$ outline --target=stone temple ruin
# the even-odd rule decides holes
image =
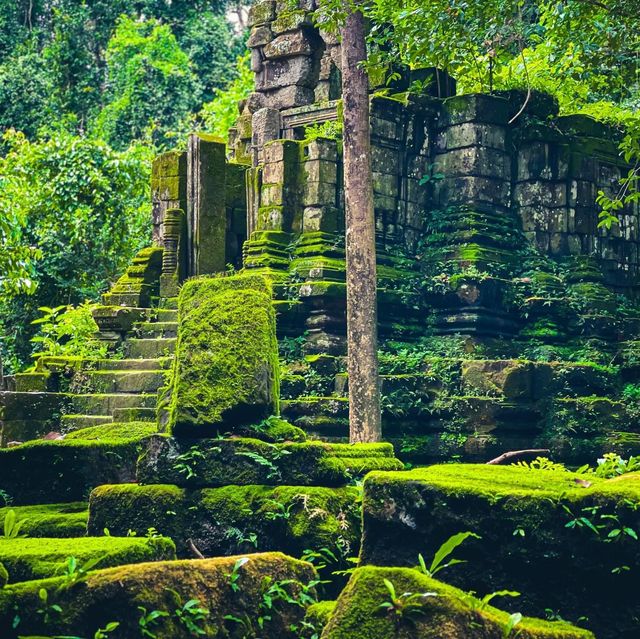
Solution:
[[[597,192],[609,190],[624,170],[612,131],[585,116],[558,116],[555,100],[535,93],[520,116],[513,120],[525,100],[522,93],[455,95],[455,82],[443,72],[406,72],[392,96],[373,94],[371,116],[378,261],[385,436],[413,460],[434,460],[455,452],[469,459],[533,443],[577,459],[607,450],[636,450],[640,443],[638,418],[619,400],[623,383],[637,379],[639,356],[639,235],[637,210],[622,210],[620,224],[609,231],[598,228]],[[257,88],[243,104],[228,146],[203,134],[191,135],[185,152],[167,152],[156,159],[153,170],[153,248],[144,251],[108,294],[96,316],[102,337],[126,357],[88,373],[96,393],[72,393],[59,375],[66,363],[41,360],[38,372],[4,380],[2,421],[4,443],[100,423],[156,419],[157,395],[177,337],[175,300],[180,284],[191,276],[224,272],[229,266],[268,276],[274,285],[278,335],[286,361],[281,382],[281,415],[315,436],[333,439],[347,436],[347,379],[345,373],[345,275],[340,135],[340,46],[335,37],[314,26],[307,10],[276,14],[275,1],[259,3],[252,12],[251,61]],[[422,340],[448,335],[419,362],[386,361],[385,350],[415,350]],[[412,78],[434,79],[421,94],[407,92]]]
[[[361,562],[382,566],[409,565],[421,549],[415,537],[441,540],[461,527],[442,514],[451,481],[459,482],[461,521],[476,521],[463,496],[478,490],[493,515],[488,467],[474,465],[411,471],[404,481],[398,473],[376,473],[365,482],[364,519],[361,524],[356,489],[348,483],[370,470],[399,471],[403,462],[484,461],[509,449],[546,448],[561,462],[580,464],[610,450],[626,455],[640,451],[640,408],[623,395],[625,385],[640,382],[640,238],[638,209],[624,209],[612,230],[598,228],[597,192],[611,190],[624,171],[614,131],[585,116],[559,116],[556,100],[535,92],[525,104],[525,92],[456,95],[456,81],[440,70],[404,71],[391,92],[372,89],[371,113],[384,444],[349,447],[346,361],[344,215],[341,155],[340,46],[336,38],[314,25],[309,8],[277,11],[275,0],[264,0],[252,7],[250,47],[256,89],[242,105],[228,144],[204,134],[191,134],[185,150],[164,153],[153,162],[153,246],[142,251],[103,299],[94,317],[111,354],[103,360],[40,357],[34,371],[3,378],[0,398],[0,487],[11,485],[18,504],[81,501],[91,492],[88,534],[157,530],[173,539],[182,558],[195,547],[207,556],[280,549],[299,557],[307,548],[340,547],[343,558],[359,551],[363,523]],[[454,579],[456,585],[488,593],[487,575],[528,594],[523,611],[541,616],[545,606],[569,607],[568,618],[577,619],[585,595],[574,590],[601,549],[585,544],[560,566],[561,549],[572,546],[559,503],[546,515],[535,510],[535,499],[570,494],[590,508],[596,498],[567,473],[544,490],[514,469],[505,469],[503,480],[520,482],[533,510],[499,512],[504,529],[492,530],[489,516],[474,523],[505,559],[502,572],[476,552],[472,580]],[[633,637],[640,612],[608,575],[598,579],[590,610],[599,637]],[[554,528],[558,548],[534,569],[517,553],[515,532],[538,517]],[[375,568],[360,568],[349,596],[374,588]],[[299,504],[300,493],[329,518],[317,523]],[[329,627],[357,626],[344,605]],[[575,629],[560,635],[531,630],[527,637],[590,637]],[[617,556],[611,544],[611,561],[637,566],[637,556]],[[393,572],[411,590],[434,588]],[[62,441],[37,441],[52,430],[66,435]],[[527,536],[531,559],[535,563],[537,538]],[[615,496],[602,488],[600,506]],[[549,594],[549,574],[561,584]],[[623,632],[611,634],[611,623],[623,623]],[[430,79],[418,93],[412,81]],[[264,559],[267,572],[281,560]],[[260,529],[260,542],[245,535]]]

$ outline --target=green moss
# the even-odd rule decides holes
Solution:
[[[187,540],[192,539],[198,548],[207,555],[231,554],[256,550],[279,550],[293,556],[300,556],[307,549],[329,548],[340,558],[357,553],[361,538],[359,490],[353,487],[331,488],[300,486],[227,486],[191,491],[168,485],[115,485],[99,487],[93,491],[90,502],[89,534],[100,534],[105,526],[114,535],[125,535],[129,529],[143,535],[150,527],[175,539],[180,556],[191,556]]]
[[[305,622],[311,625],[314,631],[317,635],[319,637],[322,631],[327,624],[331,616],[335,609],[336,601],[321,601],[308,607],[305,616]]]
[[[487,593],[496,589],[496,585],[523,593],[510,609],[534,616],[542,616],[548,607],[570,621],[588,616],[588,627],[604,639],[631,636],[640,616],[640,602],[631,594],[640,564],[637,543],[632,534],[614,544],[609,536],[618,527],[640,532],[640,483],[637,473],[611,480],[560,470],[540,470],[514,466],[495,466],[475,464],[448,464],[399,473],[371,473],[365,479],[363,505],[363,536],[361,561],[366,564],[415,566],[418,554],[430,558],[449,536],[468,529],[482,537],[466,541],[456,552],[456,557],[468,563],[447,569],[447,581],[466,590]]]
[[[0,637],[14,637],[16,633],[11,627],[16,605],[20,612],[19,635],[58,635],[93,636],[97,628],[103,628],[116,617],[120,623],[118,637],[139,637],[140,606],[148,612],[158,610],[172,613],[193,598],[210,613],[202,627],[207,636],[220,636],[221,629],[232,636],[237,630],[237,625],[224,619],[227,614],[254,621],[260,616],[264,579],[271,583],[280,582],[295,598],[300,590],[299,582],[305,584],[316,577],[310,564],[287,557],[279,552],[248,556],[248,561],[239,568],[239,594],[231,588],[229,577],[238,557],[229,557],[201,560],[160,562],[122,566],[92,572],[85,581],[71,588],[61,589],[62,579],[51,579],[13,584],[0,590]],[[265,639],[296,639],[290,626],[299,624],[304,616],[304,607],[279,601],[270,612],[272,618],[259,633]],[[157,622],[153,630],[159,639],[186,639],[192,636],[173,613]],[[48,591],[50,602],[60,606],[63,611],[58,615],[54,614],[46,626],[37,611],[43,607],[37,592],[43,588]]]
[[[28,537],[48,537],[59,538],[80,537],[86,534],[88,511],[88,506],[86,502],[73,502],[58,504],[45,504],[30,506],[13,506],[0,509],[0,521],[3,521],[9,510],[15,510],[17,522],[24,520],[20,533]]]
[[[125,423],[108,423],[82,429],[69,433],[65,437],[65,441],[82,440],[92,441],[103,440],[132,439],[141,439],[157,432],[157,427],[155,423],[145,422],[127,422]]]
[[[302,442],[306,441],[307,437],[306,433],[301,429],[291,424],[287,421],[281,418],[273,416],[256,425],[249,426],[239,432],[239,434],[257,438],[271,443],[292,442]]]
[[[363,639],[372,637],[387,639],[419,637],[423,639],[499,639],[504,637],[509,618],[509,614],[488,605],[481,609],[481,602],[457,589],[430,578],[416,570],[399,568],[385,568],[368,567],[357,569],[347,586],[338,599],[323,633],[324,639]],[[593,639],[593,635],[589,632],[561,622],[548,622],[537,619],[523,618],[514,631],[523,639]],[[430,593],[424,599],[416,597],[414,601],[418,606],[418,614],[400,616],[395,618],[379,606],[391,599],[383,579],[392,583],[398,596],[402,601],[402,593]]]
[[[28,538],[0,539],[0,560],[9,571],[11,583],[51,577],[63,573],[67,557],[76,557],[79,568],[90,560],[102,558],[95,568],[104,568],[119,565],[161,560],[175,559],[175,546],[171,540],[164,538],[140,539],[133,537],[97,537],[93,538],[72,539]]]
[[[172,431],[178,434],[197,433],[200,437],[215,433],[218,428],[245,424],[257,421],[277,412],[279,366],[275,333],[275,318],[271,300],[270,284],[261,276],[241,275],[230,277],[192,279],[182,287],[179,298],[179,332],[169,421]]]
[[[192,487],[211,487],[228,485],[231,477],[236,485],[260,484],[265,485],[307,485],[336,486],[348,483],[354,475],[362,475],[374,468],[398,469],[403,466],[393,455],[393,449],[390,445],[374,447],[374,454],[370,457],[363,456],[367,447],[355,448],[355,456],[347,457],[349,449],[339,448],[339,454],[334,455],[331,444],[314,441],[295,443],[272,444],[249,438],[184,440],[157,434],[146,441],[147,448],[139,460],[137,468],[138,482],[145,484],[173,484]]]
[[[8,573],[5,567],[1,562],[0,564],[0,589],[3,588],[8,583],[9,577]]]

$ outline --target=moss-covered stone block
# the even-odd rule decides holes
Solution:
[[[188,281],[181,290],[179,298],[179,311],[180,323],[169,416],[170,430],[177,435],[207,436],[216,433],[221,427],[227,428],[259,421],[277,412],[279,363],[270,285],[260,276],[240,275],[231,277],[201,278]]]
[[[609,480],[558,470],[538,470],[525,467],[456,464],[437,466],[400,473],[371,473],[365,480],[363,507],[363,541],[361,559],[364,564],[415,566],[419,552],[429,558],[451,534],[469,530],[483,538],[468,540],[456,552],[455,556],[468,562],[447,569],[447,580],[459,587],[481,593],[493,592],[497,586],[523,593],[509,610],[540,616],[549,608],[572,622],[588,616],[588,627],[600,637],[632,637],[637,632],[640,609],[633,585],[640,570],[640,546],[633,534],[613,533],[618,529],[640,530],[640,474],[636,473]]]
[[[500,639],[517,636],[523,639],[594,639],[594,634],[563,622],[550,622],[525,617],[509,632],[509,614],[483,602],[469,594],[428,577],[415,569],[367,567],[356,570],[347,586],[339,597],[322,633],[323,639],[397,639]],[[383,604],[392,600],[384,580],[393,585],[400,611],[388,610]]]
[[[124,483],[134,481],[136,461],[143,447],[139,439],[88,441],[74,440],[36,441],[8,449],[0,449],[0,487],[12,496],[16,505],[65,502],[88,500],[89,492],[98,485],[108,483]]]
[[[0,509],[0,522],[4,521],[9,510],[14,510],[17,521],[23,521],[19,532],[29,538],[40,537],[59,538],[84,537],[87,531],[88,504],[84,502],[71,502],[58,504],[42,504],[30,506],[11,506]]]
[[[79,569],[89,561],[99,560],[94,569],[137,563],[175,559],[175,545],[170,539],[158,537],[157,538],[113,537],[102,537],[75,539],[50,538],[26,538],[0,539],[0,561],[8,570],[10,583],[14,583],[58,576],[64,572],[68,557],[75,557]]]
[[[61,588],[64,582],[59,578],[9,585],[0,591],[0,635],[9,638],[28,635],[58,635],[93,636],[96,631],[117,619],[120,624],[116,637],[139,637],[141,607],[146,615],[155,610],[169,613],[153,624],[153,633],[160,639],[184,639],[194,636],[176,614],[189,600],[196,600],[207,612],[198,624],[205,636],[238,636],[238,623],[228,617],[244,619],[255,628],[259,616],[270,616],[259,635],[265,639],[295,639],[298,635],[290,628],[302,622],[305,607],[282,600],[275,601],[268,615],[264,614],[264,590],[272,584],[277,584],[288,591],[292,599],[298,599],[302,588],[315,578],[315,572],[311,564],[290,558],[279,552],[202,560],[159,562],[129,565],[91,572],[85,580],[69,588]],[[49,603],[60,606],[62,613],[50,615],[49,623],[45,624],[43,616],[37,612],[43,608],[38,592],[42,589],[47,590]],[[16,605],[21,613],[18,628],[12,628]],[[232,581],[230,575],[235,573],[238,578]],[[236,564],[239,559],[247,560]]]
[[[134,421],[121,423],[114,422],[101,424],[77,430],[65,435],[65,441],[75,441],[79,440],[90,441],[139,440],[157,433],[157,424],[150,422],[143,422]]]
[[[402,468],[402,464],[395,458],[391,444],[369,445],[340,445],[312,442],[273,444],[250,438],[188,440],[157,435],[146,440],[146,449],[138,460],[137,477],[140,484],[172,484],[190,487],[213,487],[226,485],[231,481],[238,485],[305,485],[336,486],[346,484],[354,477],[361,476],[372,470],[392,470]]]
[[[197,490],[190,490],[169,485],[105,485],[94,489],[90,499],[89,534],[99,534],[107,527],[112,535],[124,535],[131,530],[143,536],[150,527],[175,540],[179,556],[191,556],[190,539],[205,556],[236,554],[240,552],[278,550],[294,556],[301,556],[306,549],[329,548],[346,568],[345,558],[358,552],[360,540],[360,502],[358,489],[354,487],[331,488],[303,486],[227,486]]]

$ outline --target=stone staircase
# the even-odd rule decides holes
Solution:
[[[0,406],[2,410],[2,444],[39,438],[52,431],[65,433],[106,423],[155,422],[158,393],[165,384],[175,348],[178,322],[176,309],[159,308],[131,309],[142,316],[142,321],[135,321],[106,359],[85,359],[69,357],[42,357],[37,363],[35,371],[5,378],[5,389],[0,392]]]

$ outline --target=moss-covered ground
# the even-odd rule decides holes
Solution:
[[[0,539],[0,561],[5,567],[9,575],[9,582],[13,583],[57,576],[69,571],[67,560],[72,557],[76,560],[78,570],[90,563],[93,568],[103,568],[120,565],[171,559],[175,558],[175,546],[170,539],[159,537],[155,538],[117,537],[100,537],[68,539],[44,538],[26,538]]]

